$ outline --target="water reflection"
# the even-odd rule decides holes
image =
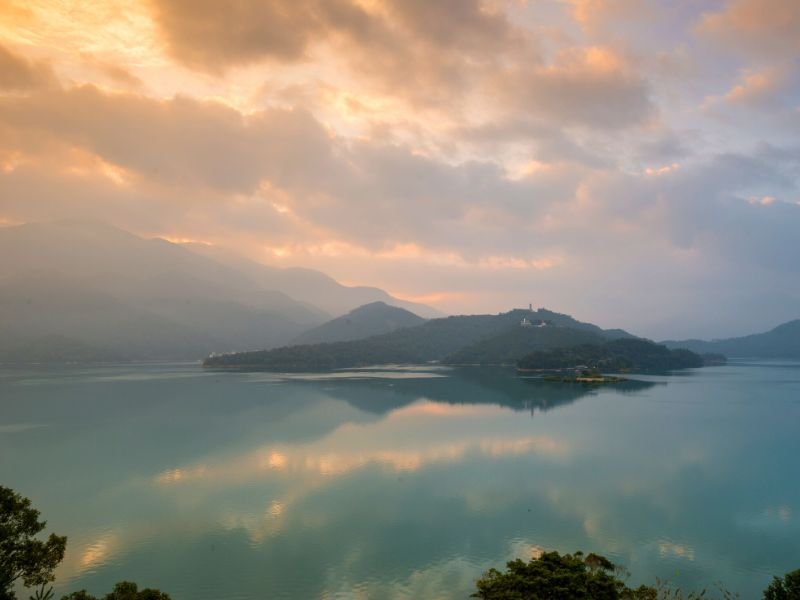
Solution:
[[[400,382],[378,379],[364,381],[357,379],[342,379],[325,389],[334,397],[340,398],[364,411],[384,413],[424,398],[447,404],[480,404],[506,407],[519,411],[545,411],[574,402],[584,397],[597,395],[602,389],[595,386],[575,384],[563,384],[547,382],[538,377],[517,377],[513,369],[485,367],[450,369],[446,378],[426,379],[419,377]],[[630,380],[614,386],[614,392],[621,394],[631,394],[643,391],[658,384],[652,381]]]
[[[54,530],[70,535],[67,558],[59,574],[60,592],[82,586],[98,593],[124,577],[169,590],[177,600],[223,598],[353,598],[464,598],[483,569],[543,548],[595,550],[609,554],[642,578],[670,577],[692,586],[722,579],[744,592],[760,589],[771,573],[799,567],[797,537],[800,485],[790,473],[800,446],[793,428],[800,411],[792,381],[782,380],[770,391],[747,382],[775,378],[774,372],[743,372],[736,366],[686,376],[618,387],[588,388],[523,379],[501,370],[418,371],[383,379],[380,374],[292,379],[251,374],[200,374],[187,367],[146,372],[108,371],[58,375],[58,386],[37,373],[38,385],[27,385],[25,376],[3,379],[0,400],[0,480],[34,499]]]

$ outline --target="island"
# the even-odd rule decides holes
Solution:
[[[622,383],[629,380],[623,377],[610,375],[605,375],[595,370],[581,371],[573,375],[555,374],[547,374],[542,379],[547,382],[564,383],[574,383],[586,385],[601,385]]]
[[[529,372],[576,377],[584,371],[595,370],[599,373],[658,372],[701,367],[707,364],[700,355],[685,349],[671,349],[618,329],[605,329],[544,309],[516,309],[496,315],[467,315],[436,319],[361,339],[289,346],[267,350],[210,355],[203,363],[209,369],[285,372],[315,372],[393,364],[419,365],[432,363],[454,367],[503,366]],[[599,382],[613,382],[604,378],[592,377]]]
[[[599,381],[603,373],[664,372],[681,369],[703,367],[706,363],[702,356],[685,349],[671,349],[648,340],[637,338],[621,338],[598,344],[583,344],[567,348],[557,348],[531,352],[519,360],[517,366],[521,373],[539,373],[555,376],[560,374],[570,380],[594,380]]]

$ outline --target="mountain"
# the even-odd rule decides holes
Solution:
[[[0,262],[0,336],[3,341],[1,357],[4,361],[128,359],[199,359],[214,350],[260,348],[285,344],[308,328],[324,322],[330,317],[320,309],[298,302],[281,292],[267,289],[244,274],[180,246],[160,239],[144,239],[106,224],[90,222],[65,222],[42,224],[30,224],[0,229],[0,255],[14,258]]]
[[[522,329],[523,320],[529,323],[531,329],[539,329],[532,324],[550,323],[540,329],[551,328],[558,331],[548,335],[549,341],[545,345],[543,336],[540,341],[545,347],[553,347],[561,337],[574,338],[581,333],[589,335],[593,340],[598,338],[615,339],[621,336],[619,331],[607,332],[595,325],[580,322],[568,316],[542,309],[537,311],[517,309],[497,315],[454,316],[427,321],[421,325],[359,340],[320,344],[292,346],[270,350],[211,356],[203,364],[213,367],[251,368],[278,371],[311,371],[395,363],[416,364],[444,360],[465,348],[486,340]]]
[[[383,302],[377,301],[357,308],[342,316],[325,323],[306,332],[295,339],[293,344],[313,344],[331,342],[354,340],[392,332],[398,329],[415,326],[424,323],[424,319],[407,310],[389,305]]]
[[[684,348],[701,353],[717,353],[732,357],[783,358],[800,359],[800,318],[782,324],[767,332],[745,336],[711,341],[706,341],[694,339],[679,341],[666,341],[661,343],[671,348]]]
[[[382,302],[388,305],[399,307],[426,318],[439,318],[445,316],[442,312],[426,305],[402,300],[394,297],[379,288],[363,286],[344,286],[322,272],[304,268],[275,268],[253,261],[219,247],[202,244],[187,244],[189,249],[230,267],[247,276],[265,288],[279,290],[296,300],[316,306],[333,316],[342,315],[360,306],[375,302]]]

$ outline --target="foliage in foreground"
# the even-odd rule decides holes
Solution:
[[[621,576],[623,572],[606,558],[595,554],[584,556],[581,552],[561,555],[557,552],[546,552],[528,562],[518,559],[508,562],[506,572],[491,569],[476,582],[477,590],[472,597],[484,600],[700,600],[708,597],[706,590],[686,593],[678,589],[671,589],[663,582],[659,581],[656,587],[642,586],[634,589],[627,586]],[[775,577],[770,585],[763,593],[763,600],[800,600],[800,568],[780,578]],[[740,596],[721,588],[718,595],[724,600],[732,600]]]
[[[20,581],[25,588],[36,588],[31,600],[52,600],[54,596],[53,589],[49,584],[55,580],[54,570],[63,559],[68,538],[52,534],[44,541],[35,538],[46,526],[46,522],[39,520],[40,512],[31,506],[31,501],[10,489],[0,485],[0,600],[17,600],[15,585]],[[102,600],[171,600],[167,594],[149,588],[140,591],[134,582],[121,582],[116,584],[112,592],[104,596]],[[100,600],[82,590],[62,597],[62,600]]]
[[[51,534],[45,542],[35,538],[46,526],[46,522],[39,520],[40,512],[31,506],[31,501],[0,485],[0,600],[13,600],[15,596],[13,589],[18,580],[27,588],[45,586],[55,579],[54,571],[63,558],[66,546],[67,537]]]
[[[774,577],[772,582],[764,592],[764,600],[800,600],[800,568],[787,574],[782,578]]]
[[[114,587],[113,591],[102,598],[104,600],[170,600],[169,595],[154,589],[147,588],[139,591],[137,584],[130,582],[119,582]],[[81,590],[62,597],[62,600],[102,600],[98,598],[89,594],[85,590]]]
[[[548,552],[527,562],[518,559],[508,562],[505,573],[491,568],[477,583],[477,592],[472,596],[484,600],[548,600],[553,599],[622,600],[657,600],[657,589],[643,586],[637,589],[631,589],[617,576],[615,567],[607,558],[594,554],[584,555],[580,552],[562,555],[557,552]]]
[[[635,589],[628,587],[620,576],[620,570],[605,557],[593,554],[584,557],[583,552],[561,555],[557,552],[548,552],[527,562],[517,559],[507,563],[507,571],[489,570],[477,583],[477,591],[471,596],[484,600],[697,600],[705,597],[705,592],[684,594],[679,590],[670,590],[661,585],[657,588],[642,586]],[[31,501],[0,484],[0,600],[17,600],[14,586],[19,580],[27,588],[37,588],[30,600],[53,600],[53,588],[48,586],[55,579],[54,570],[64,557],[67,537],[51,534],[45,542],[34,537],[44,530],[46,522],[39,520],[39,511],[31,507]],[[61,600],[170,600],[170,596],[155,589],[139,590],[137,584],[124,581],[116,584],[113,590],[100,599],[82,590],[63,596]],[[787,573],[783,578],[775,577],[763,594],[763,600],[800,600],[800,569]],[[726,600],[738,597],[722,590],[722,597]]]

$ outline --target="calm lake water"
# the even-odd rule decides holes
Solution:
[[[596,551],[631,570],[631,584],[653,583],[657,576],[693,589],[721,582],[746,598],[757,598],[772,576],[800,567],[800,365],[796,363],[740,363],[677,375],[642,377],[645,383],[595,390],[523,379],[502,370],[388,369],[324,376],[283,378],[267,374],[205,373],[196,364],[49,369],[0,369],[0,482],[31,498],[48,522],[48,530],[69,536],[67,556],[58,573],[58,594],[82,588],[99,595],[124,578],[168,591],[175,600],[291,598],[467,598],[483,570],[542,549]]]

